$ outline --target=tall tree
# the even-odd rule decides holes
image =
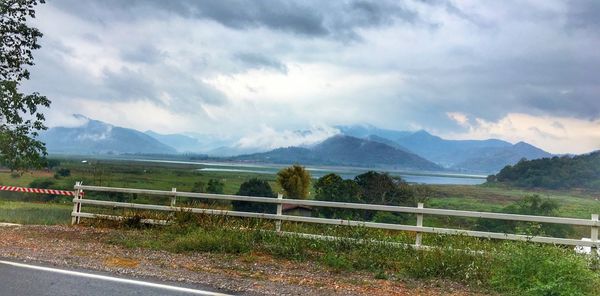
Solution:
[[[363,202],[361,198],[361,189],[354,180],[344,180],[338,174],[330,173],[318,179],[314,186],[315,190],[315,199],[318,200],[338,202],[342,202],[359,203]],[[352,219],[364,216],[364,211],[360,211],[347,209],[329,208],[324,207],[318,209],[319,213],[329,218]]]
[[[0,164],[12,170],[21,170],[34,167],[39,167],[43,164],[46,153],[45,144],[36,139],[40,130],[47,129],[44,125],[44,115],[39,111],[39,107],[49,107],[50,101],[39,93],[25,94],[19,91],[20,84],[31,77],[27,67],[34,65],[32,51],[41,48],[37,41],[43,35],[39,30],[27,24],[27,19],[35,17],[35,7],[41,3],[45,3],[45,0],[1,0],[0,5],[0,156]]]
[[[372,170],[354,177],[356,182],[360,187],[362,192],[362,197],[365,202],[374,204],[397,205],[408,204],[413,202],[414,194],[409,186],[400,178],[393,178],[386,173],[379,173]]]
[[[284,193],[288,198],[304,199],[308,198],[311,178],[310,173],[302,166],[296,164],[292,166],[285,168],[279,171],[277,175],[277,181],[284,191]]]
[[[265,197],[275,198],[275,195],[273,192],[271,187],[267,181],[256,178],[253,178],[243,183],[242,183],[236,195],[248,196]],[[272,204],[241,201],[233,201],[232,204],[234,210],[237,211],[248,212],[271,213],[275,213],[276,205]]]

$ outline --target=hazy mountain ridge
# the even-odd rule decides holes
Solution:
[[[176,151],[181,153],[188,152],[202,152],[202,143],[197,139],[193,137],[188,136],[181,134],[161,134],[150,130],[143,132],[148,135],[162,143],[163,143],[176,149]]]
[[[430,170],[434,171],[443,170],[443,168],[417,155],[397,149],[391,146],[377,142],[345,135],[337,135],[330,138],[315,146],[310,148],[294,147],[280,148],[267,152],[239,156],[234,158],[235,160],[246,161],[259,161],[277,163],[294,163],[330,165],[363,166],[361,167],[381,167],[399,169],[407,169]]]
[[[535,159],[554,156],[550,153],[524,142],[514,144],[498,139],[474,140],[448,140],[431,134],[423,130],[412,132],[387,130],[365,125],[353,127],[342,127],[341,131],[364,138],[387,144],[406,151],[411,152],[448,169],[459,171],[486,173],[495,173],[507,165],[512,165],[523,159]]]
[[[310,164],[421,169],[422,170],[438,170],[447,169],[457,171],[485,173],[495,173],[505,166],[514,164],[524,158],[532,160],[553,155],[525,142],[514,144],[497,139],[479,140],[447,140],[422,130],[415,132],[388,130],[368,125],[346,126],[336,126],[340,133],[314,144],[275,148],[269,147],[257,147],[245,145],[248,137],[239,140],[211,136],[199,137],[180,134],[161,134],[150,130],[143,133],[133,129],[119,127],[78,115],[73,118],[82,123],[75,127],[54,127],[42,133],[40,138],[47,143],[48,151],[52,153],[93,154],[157,154],[202,153],[218,158],[246,161],[281,163],[291,163],[296,162]],[[303,133],[295,131],[287,133],[287,137],[298,135],[306,137],[310,130]],[[259,140],[266,143],[271,134],[260,135]]]
[[[172,154],[177,152],[175,149],[137,130],[115,126],[79,115],[73,115],[78,119],[84,121],[82,125],[74,127],[54,127],[45,131],[40,134],[40,139],[46,143],[47,150],[51,153],[94,154],[102,154],[143,153]]]
[[[467,159],[451,167],[454,169],[475,172],[481,172],[486,173],[499,171],[507,165],[513,165],[523,159],[528,159],[528,160],[552,157],[553,155],[530,144],[523,142],[518,143],[508,147],[488,147],[480,148],[473,152],[473,157]]]

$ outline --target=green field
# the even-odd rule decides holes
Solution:
[[[67,224],[71,222],[70,214],[73,208],[72,205],[48,203],[38,203],[28,202],[8,201],[0,200],[0,222],[7,222],[23,224],[51,225],[56,224]]]
[[[240,172],[230,172],[198,171],[198,165],[167,163],[156,163],[125,160],[103,160],[93,159],[83,164],[78,158],[63,158],[59,167],[71,169],[71,176],[55,178],[54,171],[41,171],[27,172],[20,176],[15,176],[6,171],[0,172],[0,185],[27,186],[33,181],[46,180],[52,182],[50,188],[71,190],[76,181],[82,181],[87,185],[169,190],[174,187],[179,191],[190,191],[195,182],[207,182],[211,179],[219,179],[225,184],[224,193],[235,194],[241,183],[253,177],[268,180],[274,191],[280,191],[273,174],[260,174]],[[483,211],[498,211],[503,207],[528,195],[535,194],[557,201],[560,205],[559,215],[566,217],[589,218],[592,213],[600,213],[600,203],[597,199],[600,193],[577,190],[569,191],[527,190],[505,187],[482,185],[430,185],[430,193],[425,203],[426,207]],[[25,223],[49,223],[37,221],[60,221],[53,218],[44,219],[32,215],[31,219],[25,218],[36,209],[42,210],[47,206],[52,211],[65,208],[64,213],[68,214],[69,198],[44,196],[30,194],[7,192],[0,192],[0,200],[19,202],[11,204],[4,203],[0,205],[3,211],[0,220]],[[127,197],[132,201],[135,198],[136,202],[154,202],[154,197]],[[441,223],[447,220],[430,218],[426,221],[435,224]],[[23,215],[16,214],[21,211]],[[468,223],[469,219],[462,222]]]

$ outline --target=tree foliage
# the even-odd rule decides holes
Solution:
[[[21,170],[33,167],[42,167],[46,153],[45,145],[36,139],[40,130],[44,130],[44,115],[39,111],[39,107],[49,107],[50,101],[39,93],[25,94],[19,91],[19,87],[22,82],[31,78],[27,67],[34,65],[32,51],[41,48],[37,41],[43,35],[38,29],[28,26],[27,19],[35,17],[35,6],[39,3],[44,3],[44,0],[2,0],[0,4],[0,130],[0,164],[12,170]]]
[[[416,193],[424,190],[421,188],[417,191],[414,186],[409,185],[400,178],[394,178],[384,173],[370,171],[357,176],[352,180],[345,180],[336,174],[329,174],[319,178],[315,184],[315,199],[328,201],[392,205],[407,205],[414,204]],[[406,219],[395,213],[391,213],[379,214],[372,211],[341,209],[327,208],[319,209],[319,213],[329,218],[352,219],[360,218],[366,220],[373,220],[375,216],[385,217],[385,221],[400,221]]]
[[[592,153],[572,157],[568,156],[538,159],[529,161],[523,160],[512,166],[507,166],[494,176],[488,177],[488,182],[492,183],[495,182],[508,184],[519,187],[534,188],[562,189],[577,188],[600,189],[600,151]]]
[[[320,200],[338,202],[362,203],[361,189],[357,183],[353,180],[344,180],[339,175],[331,173],[318,179],[314,186],[315,190],[315,199]],[[324,208],[320,208],[319,213],[329,218],[350,219],[355,219],[363,214],[359,211],[347,209]]]
[[[393,179],[388,173],[381,173],[373,171],[369,171],[355,177],[355,181],[361,189],[361,194],[364,202],[373,204],[394,205],[401,205],[413,202],[414,193],[408,185],[408,184],[398,177]]]
[[[222,194],[224,193],[224,189],[225,183],[220,180],[214,179],[210,179],[208,182],[206,189],[207,194],[208,193],[215,194]]]
[[[530,235],[550,235],[559,237],[563,237],[570,232],[571,228],[567,225],[542,224],[531,222],[527,222],[509,221],[493,219],[479,219],[477,226],[478,230],[506,233],[511,233],[518,232]],[[526,197],[503,208],[501,212],[505,213],[526,215],[549,216],[558,216],[559,206],[557,202],[549,199],[542,199],[538,194],[526,196]]]
[[[302,166],[298,165],[294,165],[283,169],[278,172],[277,177],[277,181],[284,191],[284,194],[289,198],[304,199],[308,198],[311,179],[311,174]]]
[[[266,197],[276,197],[271,187],[267,181],[256,178],[253,178],[241,184],[239,189],[237,195],[247,196]],[[275,213],[276,205],[272,204],[260,203],[256,203],[241,201],[233,201],[232,204],[234,210],[237,211],[250,212],[271,213]]]
[[[202,181],[197,181],[199,182],[195,182],[192,187],[191,192],[200,193],[205,193],[206,191],[206,183]]]

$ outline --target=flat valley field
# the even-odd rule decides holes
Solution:
[[[207,165],[200,163],[156,162],[124,160],[107,160],[93,159],[89,160],[64,158],[57,167],[49,170],[28,171],[20,175],[12,174],[8,171],[0,171],[0,185],[72,190],[75,182],[80,181],[87,185],[164,190],[170,190],[175,187],[179,191],[193,191],[197,184],[207,184],[212,180],[219,180],[223,185],[222,192],[226,194],[235,194],[242,183],[252,178],[266,179],[276,193],[281,191],[274,172],[255,170],[250,172],[242,171],[204,169]],[[499,211],[504,207],[534,193],[557,202],[560,208],[557,214],[564,217],[590,218],[591,214],[600,213],[600,192],[581,190],[559,190],[525,189],[496,185],[482,184],[478,185],[428,184],[427,196],[424,200],[426,207],[462,210],[485,211]],[[72,205],[70,198],[65,197],[15,192],[0,192],[0,221],[29,224],[64,224],[70,221],[69,215]],[[55,172],[61,169],[68,169],[69,175],[61,176]],[[149,203],[153,201],[140,198],[138,202]],[[313,189],[309,198],[314,198]]]

